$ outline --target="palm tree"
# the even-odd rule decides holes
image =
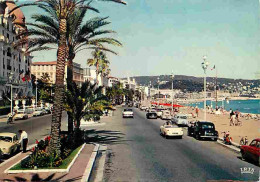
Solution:
[[[50,43],[49,39],[50,37],[57,46],[58,44],[57,55],[56,78],[56,85],[53,109],[51,129],[51,138],[49,152],[52,153],[56,153],[59,157],[60,153],[60,132],[62,111],[62,107],[64,92],[64,82],[65,64],[67,52],[67,25],[69,17],[73,14],[75,10],[80,9],[89,9],[99,12],[94,8],[90,7],[90,1],[86,0],[39,0],[32,3],[23,4],[11,10],[13,11],[24,6],[36,6],[44,10],[47,15],[42,15],[53,24],[59,25],[56,31],[57,34],[49,35],[48,31],[54,32],[55,28],[46,24],[40,25],[37,27],[41,27],[43,31],[37,33],[32,36],[31,40],[27,39],[30,33],[22,40],[22,43],[26,44],[29,40],[28,47],[34,49],[30,51],[36,51],[47,50],[51,49],[46,44]],[[125,4],[122,0],[100,0],[103,1],[111,1]],[[84,3],[89,2],[88,5]],[[55,20],[59,20],[56,23]],[[36,38],[34,37],[36,34]]]
[[[103,76],[107,76],[109,74],[110,70],[108,69],[109,67],[109,63],[110,63],[106,56],[106,55],[103,51],[98,48],[96,48],[92,53],[92,59],[88,59],[87,62],[88,65],[91,66],[95,66],[96,68],[96,81],[97,85],[99,84],[98,77],[100,74],[101,76],[101,80]]]
[[[74,121],[75,121],[75,126],[77,130],[80,126],[80,122],[82,118],[87,117],[89,118],[95,116],[100,116],[106,108],[108,108],[110,104],[104,95],[101,94],[102,88],[103,87],[96,87],[96,84],[92,85],[89,81],[83,83],[81,87],[80,87],[74,82],[72,82],[73,87],[72,88],[74,89],[68,90],[66,91],[65,108],[71,115]]]

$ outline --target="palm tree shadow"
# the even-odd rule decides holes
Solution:
[[[85,142],[88,143],[94,143],[111,144],[123,144],[127,142],[132,140],[125,140],[124,138],[125,134],[118,131],[104,130],[100,130],[92,129],[90,130],[85,130]]]

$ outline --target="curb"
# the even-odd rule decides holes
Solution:
[[[222,138],[218,138],[217,143],[223,146],[232,150],[237,153],[240,153],[240,148],[237,146],[240,146],[235,143],[231,143],[231,145],[227,145],[223,143],[223,139]]]
[[[88,182],[90,178],[91,173],[93,169],[94,163],[95,165],[96,156],[97,156],[100,145],[98,144],[94,144],[96,145],[92,153],[89,161],[82,177],[81,182]]]

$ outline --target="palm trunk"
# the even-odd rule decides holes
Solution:
[[[55,153],[59,156],[61,151],[60,150],[61,145],[60,144],[60,134],[61,122],[62,112],[64,97],[64,76],[65,70],[66,50],[66,26],[67,22],[65,18],[61,18],[59,24],[59,29],[60,39],[57,52],[57,56],[56,75],[56,84],[54,101],[52,118],[51,129],[51,134],[50,147],[48,152],[51,153]]]
[[[70,90],[72,89],[73,75],[73,62],[72,58],[69,57],[67,67],[67,89]],[[73,129],[74,125],[73,122],[73,118],[69,112],[67,112],[68,116],[68,133],[71,134],[73,133]]]

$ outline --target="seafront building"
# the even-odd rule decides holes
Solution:
[[[19,47],[14,46],[17,41],[19,37],[17,35],[22,32],[26,30],[25,22],[25,18],[21,9],[17,9],[13,12],[11,14],[9,13],[12,9],[16,7],[15,3],[11,1],[6,2],[6,1],[0,2],[0,101],[3,95],[9,93],[11,89],[11,83],[12,85],[14,97],[19,96],[19,97],[26,96],[32,96],[32,89],[30,81],[29,82],[30,76],[30,68],[32,57],[30,54],[25,54],[26,48],[26,44]],[[23,81],[25,74],[28,76]]]

